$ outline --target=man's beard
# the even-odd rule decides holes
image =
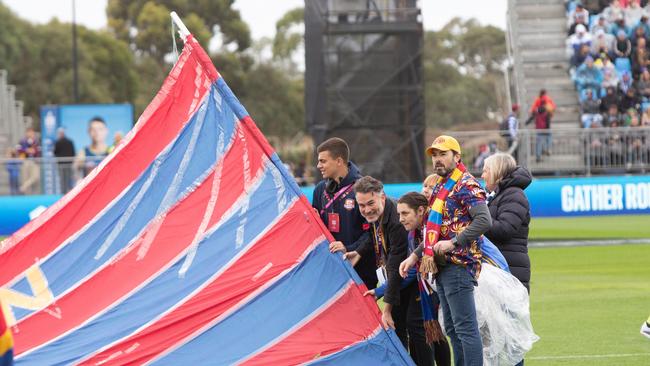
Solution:
[[[438,175],[443,177],[448,175],[452,170],[451,168],[448,168],[444,166],[436,166],[434,170],[435,170]]]

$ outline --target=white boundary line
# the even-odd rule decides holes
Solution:
[[[532,248],[561,247],[593,246],[627,245],[632,244],[646,244],[650,243],[650,238],[646,238],[644,239],[614,239],[592,240],[563,240],[535,241],[529,242],[528,246]]]
[[[529,357],[525,357],[525,360],[552,360],[575,359],[589,359],[612,358],[634,357],[645,356],[650,356],[650,353],[626,353],[624,354],[614,354],[592,355],[577,355],[555,356],[543,356]]]

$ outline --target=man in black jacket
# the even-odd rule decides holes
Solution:
[[[73,187],[72,160],[76,155],[74,145],[70,139],[66,137],[64,128],[59,128],[57,131],[57,140],[56,140],[53,153],[56,158],[63,158],[58,161],[59,178],[61,193],[65,194]]]
[[[346,256],[353,264],[365,258],[374,258],[380,282],[385,279],[386,287],[384,298],[385,305],[382,311],[382,322],[386,328],[394,328],[403,345],[408,348],[411,356],[417,365],[433,365],[433,354],[431,348],[426,342],[421,306],[417,281],[412,282],[402,288],[402,279],[399,273],[399,264],[406,258],[408,247],[408,233],[400,222],[395,202],[387,198],[383,190],[383,185],[380,181],[369,176],[358,179],[354,186],[355,196],[361,213],[371,226],[370,239],[360,244],[356,251],[347,253]]]
[[[312,206],[316,209],[325,225],[337,241],[330,243],[330,252],[344,252],[356,250],[358,246],[369,239],[367,223],[360,213],[353,191],[353,185],[361,176],[357,167],[349,159],[349,148],[346,142],[339,138],[330,138],[317,147],[318,159],[318,167],[324,179],[318,183],[313,192]],[[368,289],[376,288],[377,279],[374,267],[374,257],[367,257],[358,263],[355,269]]]

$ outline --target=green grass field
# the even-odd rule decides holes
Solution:
[[[532,267],[531,296],[531,311],[533,324],[536,332],[541,338],[526,358],[526,365],[574,365],[578,366],[621,365],[650,365],[650,341],[639,334],[640,325],[650,314],[650,239],[647,244],[591,247],[547,248],[530,248]],[[605,216],[570,218],[538,218],[531,221],[530,240],[614,239],[650,238],[650,216],[644,215],[628,216]]]
[[[531,313],[535,331],[541,338],[527,356],[526,365],[650,365],[650,341],[639,334],[640,325],[650,314],[650,244],[643,245],[555,248],[534,248],[530,250],[532,265],[531,298]]]
[[[617,239],[640,238],[650,238],[650,215],[625,215],[623,216],[599,216],[583,217],[561,218],[533,218],[531,222],[529,236],[530,240],[550,240],[573,239]]]

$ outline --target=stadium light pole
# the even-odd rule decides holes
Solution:
[[[73,79],[73,98],[75,103],[79,103],[78,77],[78,70],[77,47],[77,43],[76,20],[76,1],[72,0],[72,45]]]

